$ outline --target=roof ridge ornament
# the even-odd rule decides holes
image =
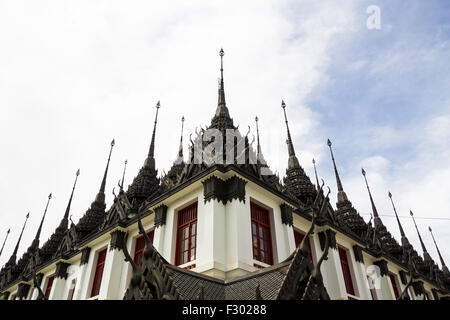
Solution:
[[[449,273],[449,270],[447,266],[446,266],[442,256],[435,240],[431,227],[430,226],[428,227],[431,234],[436,248],[439,256],[440,258],[441,263],[441,267],[444,272]]]
[[[123,190],[124,180],[127,164],[127,160],[125,160],[124,163],[124,167],[122,179],[121,182],[119,179],[119,183],[120,191],[122,191]]]

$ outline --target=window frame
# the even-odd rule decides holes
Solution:
[[[103,247],[105,248],[99,249],[96,253],[96,262],[94,267],[93,265],[93,273],[94,271],[93,278],[91,283],[90,298],[92,298],[98,296],[100,292],[104,269],[106,262],[107,251],[108,247]],[[102,262],[100,259],[102,253],[102,256],[104,252],[104,257],[102,257]],[[101,271],[100,268],[100,263],[101,265]],[[98,292],[96,292],[97,290],[98,287]]]
[[[340,245],[338,245],[338,251],[340,263],[346,291],[347,296],[357,297],[356,282],[353,275],[352,271],[350,251],[346,248]],[[346,263],[347,264],[343,263],[343,256],[345,257]],[[345,264],[347,268],[344,269]]]
[[[400,294],[399,288],[400,288],[397,275],[394,273],[390,271],[389,270],[388,274],[392,287],[394,295],[395,300],[397,300],[400,296],[401,292]]]
[[[274,261],[272,238],[270,210],[254,201],[250,201],[250,218],[252,245],[252,255],[254,260],[260,263],[269,265],[273,265]],[[258,233],[254,233],[254,225],[256,225],[256,230],[260,230],[260,227],[267,232],[265,234],[264,231],[262,239],[264,244],[265,242],[268,250],[261,250],[261,238]],[[254,208],[261,212],[264,212],[265,218],[266,221],[262,221],[261,216],[257,217],[253,210]],[[268,259],[265,261],[261,259],[261,253],[263,252],[267,253]],[[256,249],[257,253],[255,258],[255,239],[256,241]],[[264,235],[266,235],[266,239],[264,239]]]
[[[294,227],[293,229],[294,235],[294,240],[296,248],[298,247],[303,240],[307,233],[299,229]],[[314,264],[315,264],[314,256],[313,253],[312,248],[311,237],[308,237],[308,243],[309,255]],[[297,245],[297,239],[296,234],[298,234],[302,237]]]
[[[197,248],[198,226],[198,202],[197,200],[178,210],[177,214],[176,235],[175,258],[175,265],[178,266],[193,262],[196,260]],[[181,243],[183,242],[187,241],[187,250],[180,250]],[[187,259],[181,258],[181,254],[187,252]],[[189,233],[185,238],[184,231],[187,227]],[[193,257],[192,254],[192,249],[193,251]],[[192,210],[191,212],[188,210]]]
[[[54,280],[55,278],[55,274],[51,274],[53,275],[48,276],[46,280],[46,284],[44,294],[45,298],[48,300],[50,296],[53,285]]]
[[[140,234],[138,234],[138,235],[135,239],[135,247],[134,251],[133,258],[134,263],[138,266],[140,266],[142,262],[140,259],[142,257],[145,250],[145,242],[144,235]],[[145,233],[150,237],[150,242],[153,243],[154,239],[154,228]],[[138,244],[141,244],[141,241],[143,246],[138,249]]]

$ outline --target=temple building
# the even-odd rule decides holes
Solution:
[[[279,111],[284,113],[287,137],[278,137],[282,144],[287,138],[286,173],[281,178],[273,173],[264,158],[259,140],[259,123],[256,117],[257,140],[255,149],[248,136],[240,133],[226,105],[223,70],[223,49],[220,54],[221,65],[217,107],[208,127],[197,132],[190,138],[189,155],[183,155],[183,117],[181,123],[180,145],[173,146],[175,159],[170,171],[159,176],[156,164],[155,146],[158,142],[157,129],[158,114],[161,104],[157,103],[152,136],[147,158],[127,189],[124,185],[126,161],[119,190],[110,206],[105,203],[108,171],[115,143],[111,142],[105,170],[98,193],[77,224],[70,219],[70,208],[79,174],[78,170],[66,208],[58,227],[47,241],[40,245],[41,231],[51,198],[50,193],[35,239],[21,257],[17,257],[28,214],[9,261],[0,269],[0,299],[12,300],[183,299],[239,300],[244,299],[269,300],[437,300],[450,298],[450,273],[433,238],[440,260],[440,268],[424,246],[418,226],[416,231],[421,243],[421,255],[407,239],[416,235],[406,233],[398,218],[392,194],[388,194],[396,216],[401,237],[401,244],[389,232],[380,217],[364,169],[362,171],[371,204],[373,221],[365,222],[353,205],[343,187],[330,140],[326,142],[330,150],[330,167],[335,173],[337,188],[337,202],[335,206],[329,200],[330,190],[316,174],[312,181],[299,163],[290,132],[286,104],[283,100]],[[5,254],[4,241],[0,254]]]

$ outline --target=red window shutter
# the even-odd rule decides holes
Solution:
[[[394,273],[389,272],[389,276],[393,289],[396,300],[397,299],[399,298],[399,293],[397,285],[396,277]]]
[[[50,294],[52,287],[54,279],[54,275],[53,275],[49,277],[47,283],[46,289],[44,294],[47,300],[48,299],[49,299]]]
[[[178,212],[177,236],[176,249],[176,265],[181,265],[191,261],[195,260],[196,256],[196,248],[197,226],[197,202],[196,202],[183,209]]]
[[[134,259],[133,259],[136,265],[140,266],[142,262],[142,259],[145,248],[145,239],[143,235],[140,235],[136,240]],[[151,243],[153,243],[154,235],[154,230],[152,230],[148,232],[147,233]]]
[[[95,272],[93,281],[91,293],[91,297],[97,296],[99,293],[102,279],[105,261],[106,257],[107,250],[106,248],[104,249],[98,253],[97,263],[95,268]]]
[[[340,259],[343,275],[347,293],[353,295],[355,295],[355,293],[352,279],[351,274],[350,267],[348,259],[347,252],[344,248],[340,247],[338,247],[338,248]]]
[[[300,231],[294,229],[294,234],[295,244],[297,248],[306,235],[306,234]],[[311,259],[312,260],[313,260],[311,246],[311,242],[309,237],[308,242],[309,255]]]
[[[273,264],[273,259],[271,238],[270,227],[270,219],[268,210],[252,202],[251,203],[251,216],[253,251],[253,255],[254,259],[262,262],[268,264]]]

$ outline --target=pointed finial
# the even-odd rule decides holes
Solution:
[[[409,244],[409,242],[405,235],[404,231],[401,224],[397,213],[396,208],[393,201],[391,192],[389,191],[388,190],[388,195],[390,199],[398,224],[401,235],[402,243],[402,245],[406,246],[405,245]]]
[[[99,204],[104,204],[105,202],[105,190],[107,175],[109,167],[110,160],[113,148],[115,145],[115,140],[113,139],[110,144],[111,146],[107,162],[107,165],[105,169],[104,176],[102,180],[101,186],[98,194],[97,195],[95,202]]]
[[[290,132],[286,113],[285,108],[287,107],[283,99],[281,105],[281,106],[283,110],[287,131],[287,136],[288,136],[287,140],[289,156],[288,168],[299,167],[299,163],[297,158],[296,157]]]
[[[432,236],[432,238],[433,240],[438,253],[441,263],[442,270],[447,273],[449,273],[449,270],[447,266],[446,266],[442,256],[435,240],[431,227],[429,225],[429,230]]]
[[[313,157],[312,161],[314,169],[316,181],[317,190],[321,189],[320,188],[319,179],[318,181],[318,176],[316,168],[316,162],[314,158]]]
[[[260,163],[261,159],[261,149],[260,145],[259,130],[258,122],[259,120],[257,116],[255,116],[255,120],[257,132],[257,163]]]
[[[45,208],[43,216],[41,220],[41,222],[35,237],[35,240],[39,241],[40,236],[43,224],[47,211],[49,203],[52,197],[52,193],[50,193],[48,197],[47,203]]]
[[[331,139],[327,139],[327,144],[329,147],[332,160],[335,173],[336,180],[338,191],[338,203],[346,201],[348,201],[348,199],[346,193],[344,192],[340,177],[338,172],[332,148],[332,144],[330,140]]]
[[[6,242],[10,232],[10,228],[9,230],[8,228],[6,236],[3,243],[2,247],[0,251],[0,257],[2,253]]]
[[[124,165],[123,175],[122,180],[119,185],[121,191],[122,189],[123,191],[124,179],[127,165],[127,160],[125,160]]]
[[[413,214],[412,210],[410,210],[410,214],[413,220],[421,245],[423,252],[423,256],[425,261],[430,261],[432,260],[431,257],[427,251],[423,241],[422,239],[416,223],[414,218],[414,214]]]
[[[154,152],[155,142],[155,137],[157,122],[158,114],[160,106],[160,101],[158,101],[156,105],[156,113],[154,122],[154,126],[152,136],[151,142],[149,150],[148,157],[145,162],[144,166],[150,165],[151,168],[155,168]]]
[[[376,222],[380,220],[378,213],[373,200],[369,186],[367,181],[366,174],[365,170],[362,168],[361,172],[364,177],[366,185],[369,195],[371,203],[374,216],[375,220],[374,221]]]
[[[6,265],[8,266],[12,265],[16,263],[16,258],[18,250],[23,233],[28,220],[30,215],[30,212],[28,212],[26,216],[26,220],[25,221],[22,229],[18,240],[12,255]]]
[[[229,114],[227,109],[225,106],[226,104],[225,99],[224,86],[223,65],[223,60],[224,52],[222,48],[219,53],[221,60],[221,70],[220,68],[221,76],[219,82],[219,92],[218,103],[218,108],[216,111],[216,116],[221,115],[228,116],[229,118]],[[220,109],[219,107],[220,105],[221,107]]]
[[[64,219],[65,220],[67,220],[68,219],[70,210],[71,204],[73,197],[74,192],[78,177],[80,174],[80,170],[79,168],[76,172],[76,177],[73,186],[72,190],[67,207],[65,212]]]

